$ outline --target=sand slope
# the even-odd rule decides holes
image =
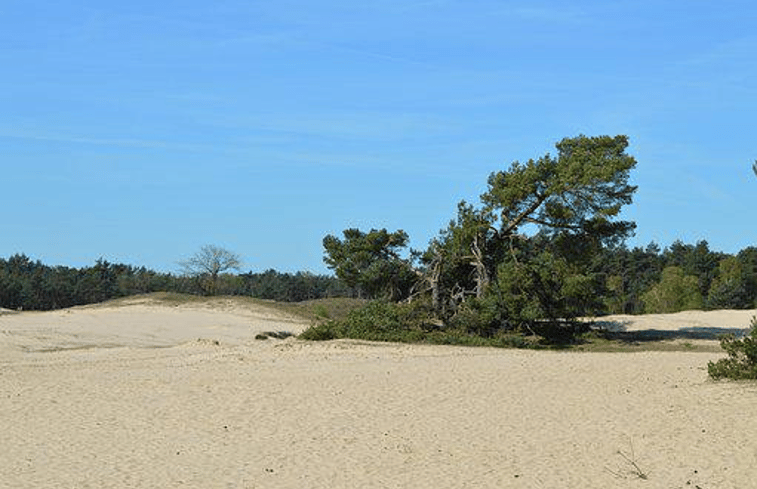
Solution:
[[[294,339],[255,341],[249,335],[258,329],[294,329],[290,320],[265,311],[175,311],[165,307],[137,305],[104,311],[82,310],[45,314],[0,315],[3,343],[0,347],[0,488],[62,487],[323,488],[343,487],[524,488],[755,488],[757,460],[757,384],[709,381],[705,366],[721,354],[691,352],[571,353],[375,344],[352,342],[305,343]],[[84,338],[88,349],[59,349]],[[55,348],[48,348],[36,328],[45,331]],[[97,339],[106,339],[106,349],[95,345]],[[636,462],[646,481],[628,459]]]
[[[751,319],[757,315],[757,310],[718,310],[714,311],[686,311],[670,314],[650,314],[637,316],[625,315],[615,315],[596,319],[598,324],[606,327],[610,330],[621,331],[643,331],[647,330],[660,331],[681,331],[693,333],[711,333],[715,336],[719,333],[742,333],[750,327]]]
[[[241,307],[232,300],[169,305],[153,301],[148,296],[122,302],[117,305],[106,305],[87,306],[48,312],[28,312],[17,314],[6,312],[0,316],[0,348],[27,352],[120,347],[167,347],[198,339],[207,339],[229,344],[243,343],[262,331],[280,330],[298,333],[308,326],[307,322],[261,306],[251,306]]]

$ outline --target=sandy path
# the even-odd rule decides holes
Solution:
[[[19,488],[57,487],[328,488],[340,487],[527,488],[753,488],[757,463],[757,384],[709,381],[704,367],[720,354],[691,352],[567,353],[397,345],[370,345],[351,342],[305,343],[294,339],[259,341],[246,339],[227,344],[193,340],[171,348],[97,348],[51,352],[0,350],[0,477],[0,487]],[[640,479],[619,451],[634,459],[648,479]]]

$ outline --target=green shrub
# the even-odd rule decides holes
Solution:
[[[496,302],[488,298],[481,300],[474,298],[470,298],[447,322],[447,326],[453,330],[484,338],[490,338],[505,328],[505,323],[502,318]]]
[[[488,346],[529,347],[534,346],[534,340],[546,345],[562,346],[576,342],[579,335],[588,331],[589,324],[568,319],[537,320],[529,318],[524,313],[515,317],[505,317],[497,296],[489,295],[481,300],[471,298],[448,322],[448,326],[454,331],[482,339]],[[444,331],[449,335],[452,331]],[[534,336],[541,338],[537,340]]]
[[[445,326],[441,326],[433,318],[429,305],[424,303],[400,304],[376,301],[368,303],[365,307],[354,310],[344,319],[331,321],[311,326],[298,337],[307,340],[320,341],[344,338],[379,341],[465,346],[480,346],[518,348],[540,348],[544,347],[537,340],[503,328],[490,329],[491,320],[485,311],[472,308],[458,315],[456,320]]]
[[[301,339],[313,341],[327,341],[340,338],[340,336],[337,329],[336,329],[333,321],[325,323],[315,324],[304,331],[298,336]]]
[[[318,304],[313,307],[313,312],[315,315],[317,319],[330,319],[330,314],[327,308],[322,304]]]
[[[708,364],[708,373],[714,379],[726,378],[739,380],[748,379],[757,379],[757,317],[752,319],[750,334],[742,339],[737,339],[732,335],[725,337],[721,340],[721,346],[727,353],[729,357]]]
[[[310,327],[299,336],[303,339],[320,341],[341,338],[347,338],[377,341],[415,342],[422,341],[425,335],[424,330],[429,328],[429,315],[424,305],[416,304],[399,304],[381,301],[372,301],[361,308],[351,311],[345,319],[330,321]]]

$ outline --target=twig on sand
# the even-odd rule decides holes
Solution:
[[[617,454],[621,456],[626,462],[632,466],[633,470],[633,474],[640,479],[644,480],[648,480],[648,473],[642,470],[638,465],[632,440],[629,440],[631,451],[630,456],[620,450],[617,451]],[[615,476],[624,478],[620,471],[613,471],[608,468],[605,469]]]

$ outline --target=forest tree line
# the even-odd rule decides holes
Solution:
[[[591,268],[600,278],[593,293],[597,298],[595,314],[632,314],[674,312],[689,309],[744,309],[757,308],[757,247],[748,247],[735,254],[713,251],[705,240],[692,245],[677,241],[663,249],[654,242],[646,246],[629,248],[624,245],[606,248],[591,264]],[[47,265],[18,253],[6,259],[0,258],[0,307],[29,310],[48,310],[101,302],[109,299],[153,292],[170,292],[207,295],[199,277],[157,272],[142,267],[113,263],[100,259],[92,266],[80,268]],[[216,295],[236,295],[287,302],[292,302],[331,297],[388,298],[388,293],[380,281],[371,283],[353,282],[351,287],[335,276],[313,274],[308,272],[284,273],[272,270],[221,275]],[[416,277],[408,273],[404,292],[407,297]]]
[[[23,254],[16,254],[6,259],[0,258],[0,307],[17,310],[50,310],[95,303],[121,297],[154,292],[172,292],[199,295],[209,295],[202,276],[180,275],[158,272],[142,267],[113,263],[103,259],[97,260],[94,265],[80,268],[46,265]],[[261,273],[251,272],[235,274],[221,274],[214,295],[236,295],[287,302],[293,302],[330,297],[352,297],[356,293],[336,277],[305,272],[283,273],[271,269]]]
[[[630,249],[625,246],[604,250],[592,267],[601,277],[599,292],[603,298],[604,312],[615,314],[664,313],[695,309],[746,309],[757,308],[757,247],[747,247],[734,255],[711,250],[707,241],[700,241],[693,245],[677,241],[662,251],[654,242],[645,248],[637,247]]]

